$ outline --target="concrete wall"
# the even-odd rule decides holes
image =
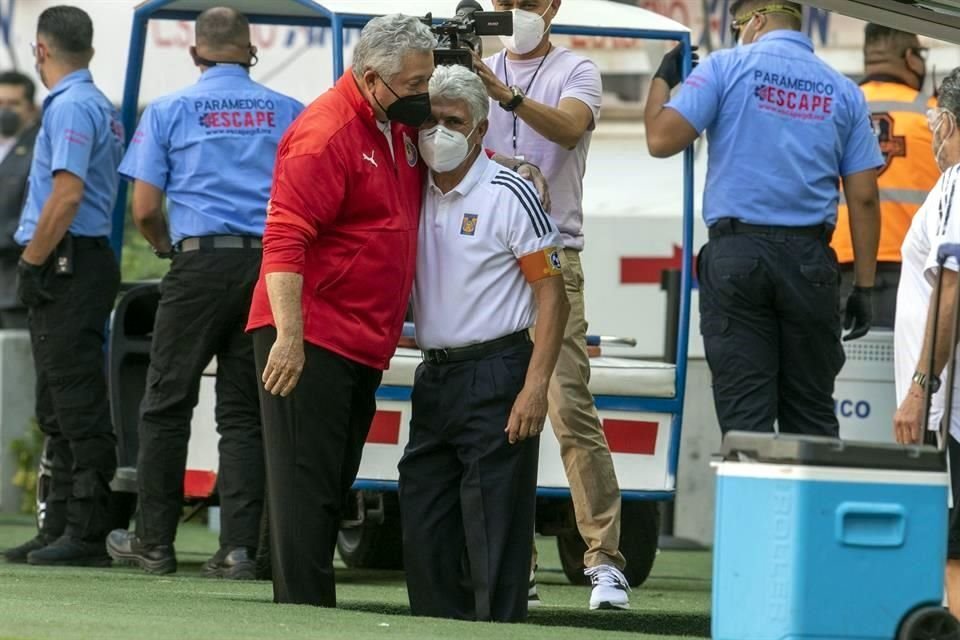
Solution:
[[[35,375],[28,332],[24,330],[0,330],[0,512],[15,512],[19,510],[21,501],[21,489],[14,486],[12,482],[16,469],[16,463],[11,452],[11,442],[23,436],[34,413],[34,397]]]

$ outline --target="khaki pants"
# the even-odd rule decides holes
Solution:
[[[586,345],[587,326],[583,290],[584,279],[579,251],[566,248],[563,272],[570,310],[560,354],[548,391],[549,417],[561,449],[561,454],[572,497],[578,529],[587,546],[583,564],[589,568],[608,563],[622,570],[626,562],[619,550],[621,508],[620,492],[610,451],[588,386],[590,369]]]

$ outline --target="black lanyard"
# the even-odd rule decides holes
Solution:
[[[552,50],[552,42],[536,69],[524,93],[525,95],[529,94],[536,78]],[[517,144],[518,140],[518,115],[513,111],[513,127],[512,134],[513,154],[516,159],[518,150]],[[507,64],[507,53],[504,51],[503,61],[504,81],[507,86],[511,86],[508,75]]]

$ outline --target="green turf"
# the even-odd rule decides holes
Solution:
[[[527,625],[497,625],[457,622],[410,617],[402,573],[338,569],[338,610],[273,605],[270,583],[211,580],[199,577],[199,564],[216,550],[216,537],[199,525],[182,525],[177,543],[181,571],[170,577],[152,577],[132,568],[92,569],[52,569],[0,563],[0,639],[181,640],[303,638],[391,639],[456,638],[583,640],[600,636],[658,639],[709,637],[709,554],[700,552],[662,552],[647,584],[632,593],[630,612],[589,612],[586,607],[589,589],[569,585],[562,574],[552,538],[539,541],[541,571],[537,574],[544,606],[532,612]],[[11,546],[34,535],[28,519],[0,516],[0,548]]]

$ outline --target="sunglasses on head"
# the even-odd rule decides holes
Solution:
[[[776,13],[791,15],[798,19],[802,19],[802,15],[795,8],[785,5],[777,4],[773,4],[764,7],[760,7],[750,10],[738,18],[734,18],[731,22],[730,27],[730,31],[734,41],[738,40],[741,31],[750,21],[754,16]]]

